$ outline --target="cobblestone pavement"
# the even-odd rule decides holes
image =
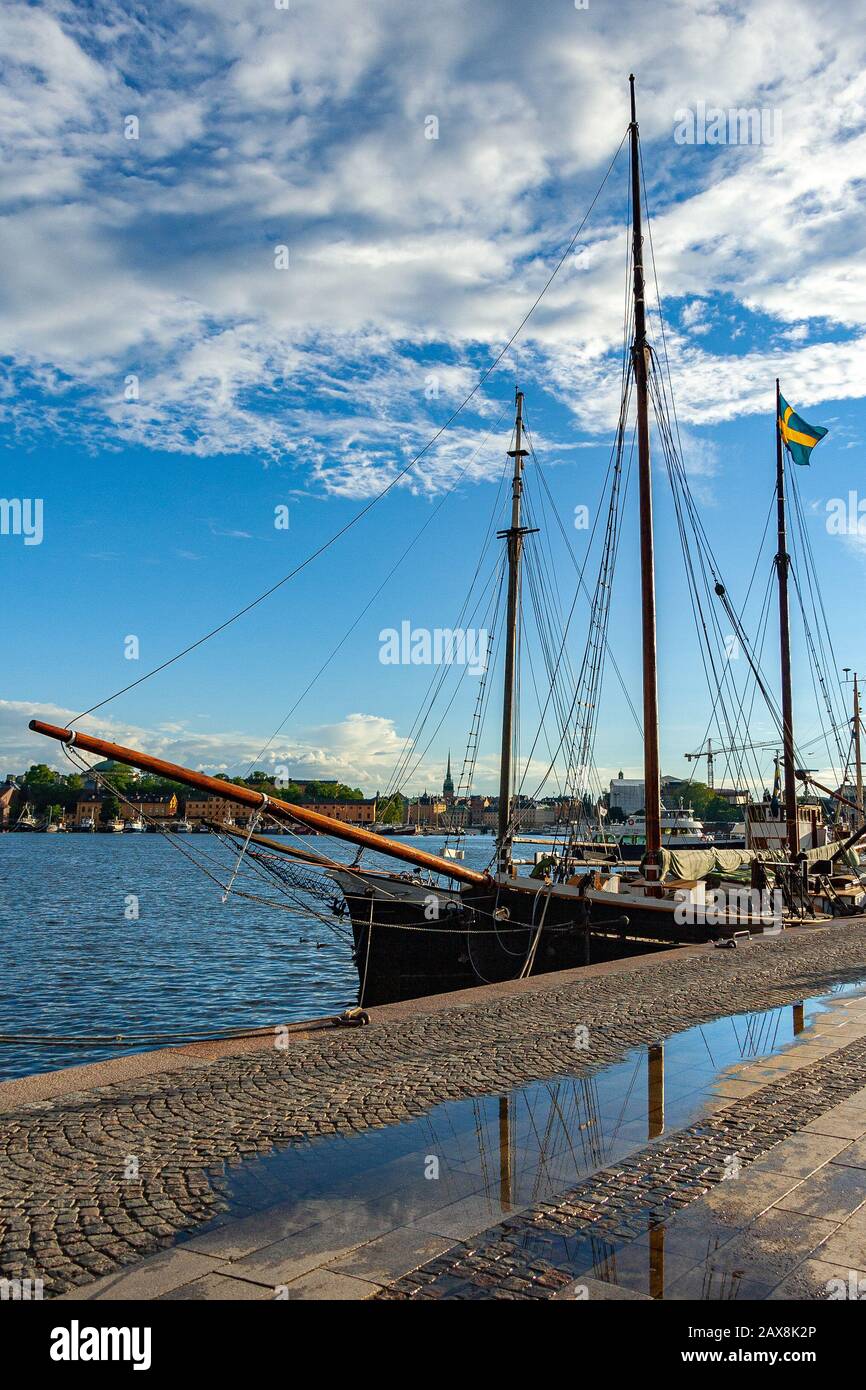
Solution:
[[[641,963],[641,968],[567,982],[551,977],[550,987],[376,1023],[367,1028],[324,1033],[277,1048],[192,1063],[186,1058],[175,1070],[27,1105],[0,1117],[0,1275],[44,1280],[47,1294],[61,1292],[138,1261],[224,1210],[219,1180],[225,1166],[316,1135],[355,1132],[412,1118],[443,1101],[499,1092],[530,1081],[568,1073],[579,1076],[619,1058],[630,1048],[728,1013],[773,1007],[825,992],[836,982],[866,977],[866,923],[856,921],[822,931],[756,940],[745,948]],[[575,1027],[588,1029],[589,1048],[575,1051]]]
[[[559,1201],[543,1201],[485,1231],[472,1241],[462,1242],[398,1280],[377,1296],[381,1299],[547,1299],[585,1273],[614,1265],[618,1251],[667,1221],[731,1175],[731,1158],[737,1158],[736,1174],[821,1115],[861,1092],[866,1080],[866,1039],[861,1038],[822,1060],[766,1086],[708,1118],[649,1145],[574,1186]],[[866,1201],[866,1170],[859,1170],[859,1202]]]

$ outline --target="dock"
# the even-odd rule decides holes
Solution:
[[[248,1038],[144,1053],[0,1083],[0,1278],[39,1281],[45,1299],[110,1299],[820,1298],[849,1297],[866,1271],[866,987],[866,917],[762,937],[731,950],[699,945],[369,1010],[367,1025],[343,1028],[326,1019],[260,1031]],[[639,1054],[646,1093],[639,1128],[609,1149],[615,1125],[590,1109],[579,1131],[605,1138],[571,1181],[561,1158],[547,1170],[529,1126],[508,1124],[507,1098],[523,1087],[550,1088],[558,1078],[590,1081]],[[761,1015],[768,1010],[791,1012],[793,1038],[769,1050],[760,1039],[691,1098],[688,1123],[674,1122],[694,1061],[675,1059],[671,1039],[729,1016]],[[499,1148],[473,1157],[449,1138],[449,1106],[482,1104],[499,1118]],[[305,1196],[304,1160],[313,1173],[325,1151],[335,1159],[333,1185]],[[352,1164],[353,1145],[380,1152],[375,1163]],[[802,1001],[838,991],[806,1021]],[[295,1162],[291,1183],[278,1167],[282,1155]]]

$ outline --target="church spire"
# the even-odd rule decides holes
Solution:
[[[451,771],[450,748],[448,754],[446,774],[443,783],[443,797],[453,797],[454,793],[454,786]]]

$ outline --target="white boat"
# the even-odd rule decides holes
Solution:
[[[123,827],[124,833],[144,833],[146,830],[146,824],[142,818],[140,816],[127,821]]]
[[[40,827],[39,823],[33,812],[32,806],[28,803],[24,807],[12,829],[17,832],[29,832],[38,830]]]
[[[681,807],[675,810],[662,809],[661,816],[662,845],[666,848],[678,849],[693,848],[703,848],[712,843],[712,836],[706,833],[703,824],[694,816],[693,809]],[[608,841],[614,839],[622,845],[644,846],[646,842],[646,821],[643,815],[629,816],[625,822],[606,825],[602,838]]]
[[[173,824],[171,828],[176,833],[190,833],[193,828],[192,823],[185,819],[181,819]]]

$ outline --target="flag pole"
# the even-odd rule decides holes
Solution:
[[[777,526],[778,542],[776,560],[779,600],[779,612],[783,738],[784,796],[787,839],[790,857],[793,861],[800,851],[797,806],[797,796],[793,725],[793,711],[788,588],[789,556],[787,550],[784,478],[784,452],[781,429],[780,381],[776,378],[776,458]]]

